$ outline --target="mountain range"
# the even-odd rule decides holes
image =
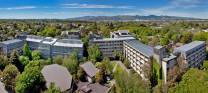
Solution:
[[[69,18],[69,20],[75,20],[90,21],[150,21],[157,20],[155,21],[160,20],[167,20],[165,21],[172,20],[205,20],[203,19],[198,18],[186,17],[170,16],[164,16],[150,15],[146,16],[134,15],[135,16],[129,15],[119,15],[117,16],[86,16],[73,18]]]

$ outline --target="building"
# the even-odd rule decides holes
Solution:
[[[70,31],[62,31],[61,36],[65,38],[66,39],[80,39],[81,38],[81,34],[79,30],[72,30]]]
[[[175,48],[173,53],[176,55],[178,55],[178,54],[183,58],[183,62],[188,66],[186,67],[197,67],[201,66],[206,57],[206,45],[204,41],[194,41],[188,44],[186,44],[180,47]]]
[[[124,37],[122,38],[108,38],[98,39],[94,39],[90,41],[90,44],[93,44],[98,46],[103,55],[103,57],[108,57],[113,58],[115,57],[114,53],[117,52],[118,52],[122,53],[123,51],[123,41],[129,40],[133,40],[136,38],[132,37]]]
[[[154,56],[153,54],[154,60],[155,58],[157,62],[161,65],[162,64],[162,60],[165,56],[166,58],[166,55],[168,55],[166,48],[163,46],[157,45],[159,46],[155,46],[154,49]]]
[[[83,55],[83,44],[81,40],[69,39],[61,39],[57,40],[53,45],[52,48],[52,55],[53,57],[58,55],[67,56],[71,53],[75,51],[79,52],[78,53],[78,57],[82,57]]]
[[[98,70],[91,62],[87,62],[79,66],[85,71],[86,75],[87,76],[85,76],[88,81],[89,82],[93,82],[92,78],[94,78]]]
[[[124,48],[123,53],[124,51],[124,57],[128,59],[130,63],[130,65],[143,79],[147,79],[146,75],[144,74],[149,72],[145,72],[145,70],[150,70],[151,68],[151,63],[153,59],[153,48],[147,45],[143,44],[140,42],[136,40],[130,40],[128,41],[124,41]]]
[[[0,52],[4,54],[8,55],[14,50],[16,50],[20,53],[22,53],[22,49],[24,45],[24,41],[23,41],[19,39],[12,39],[14,40],[9,40],[1,42],[0,43]]]
[[[44,77],[46,81],[46,87],[49,88],[51,83],[54,83],[56,87],[60,88],[61,90],[61,92],[72,92],[73,88],[73,82],[72,75],[68,72],[67,68],[64,67],[56,64],[54,64],[50,65],[44,66],[42,70],[41,71],[41,72]]]
[[[162,66],[164,78],[164,81],[166,84],[168,75],[169,70],[174,68],[177,62],[177,56],[176,56],[172,54],[171,55],[162,59]]]
[[[47,58],[52,57],[52,52],[53,48],[52,50],[53,44],[58,40],[56,38],[48,37],[44,38],[41,42],[40,44],[39,42],[39,46],[38,49],[41,53],[44,58]]]
[[[44,37],[32,35],[27,35],[27,37],[25,41],[26,41],[28,45],[31,50],[38,50],[40,44],[44,39]]]
[[[78,88],[76,91],[78,93],[108,93],[110,89],[109,87],[102,85],[98,83],[92,83],[94,84],[87,82],[80,82],[77,84]]]
[[[119,30],[117,31],[111,32],[110,35],[111,38],[116,38],[129,37],[133,37],[129,32],[128,30]]]

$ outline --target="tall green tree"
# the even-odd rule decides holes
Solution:
[[[3,55],[0,55],[0,68],[2,71],[5,67],[5,66],[9,64],[9,60],[7,56]]]
[[[17,93],[39,93],[41,89],[42,88],[44,87],[44,83],[45,81],[42,75],[40,69],[41,71],[41,67],[37,64],[41,64],[38,62],[30,62],[25,68],[25,70],[18,76],[17,77],[15,91]]]
[[[41,58],[41,52],[38,50],[34,50],[36,51],[32,51],[32,59],[35,60],[40,60]]]
[[[28,44],[26,42],[23,47],[23,55],[29,57],[27,58],[31,58],[31,51]]]
[[[10,63],[16,66],[19,70],[19,71],[23,71],[24,67],[23,69],[23,66],[19,60],[19,55],[17,51],[15,49],[11,54],[9,59]]]
[[[88,47],[88,55],[89,53],[88,59],[92,61],[94,63],[101,60],[102,53],[101,52],[99,49],[100,48],[96,45],[91,45],[93,46]]]
[[[71,53],[69,57],[64,59],[63,62],[63,66],[64,66],[71,72],[69,73],[75,74],[76,74],[76,73],[78,69],[78,59],[77,52],[72,52],[74,53]]]
[[[11,65],[7,65],[3,71],[2,75],[3,79],[3,83],[5,84],[5,88],[10,91],[13,92],[15,91],[15,84],[17,75],[21,74],[20,73],[15,65],[9,64]]]

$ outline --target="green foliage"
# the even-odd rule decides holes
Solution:
[[[10,63],[14,65],[18,68],[20,72],[23,71],[23,67],[20,61],[19,60],[19,55],[17,51],[15,50],[11,53],[10,57],[9,62],[10,60]]]
[[[129,69],[130,69],[130,61],[129,63],[128,59],[125,58],[124,62],[123,62],[125,66]]]
[[[194,40],[207,41],[208,39],[208,33],[206,32],[198,32],[194,34],[193,39]]]
[[[9,64],[9,60],[7,56],[1,55],[0,56],[0,68],[2,71],[5,67],[5,66]]]
[[[42,32],[40,33],[39,34],[43,36],[54,37],[60,34],[60,31],[57,31],[59,30],[52,26],[46,26]]]
[[[165,37],[166,38],[161,38],[160,41],[160,45],[165,46],[163,45],[168,45],[169,43],[169,39]]]
[[[174,87],[169,89],[169,92],[172,93],[207,93],[208,87],[207,88],[208,84],[208,79],[207,81],[208,76],[208,72],[203,70],[201,70],[194,68],[192,68],[189,70],[183,75],[182,80],[181,82]]]
[[[77,76],[79,80],[84,81],[85,81],[85,73],[83,69],[81,68],[80,67],[77,73]]]
[[[69,57],[64,59],[63,62],[63,66],[64,66],[71,72],[69,73],[75,74],[76,74],[76,73],[78,69],[78,61],[77,52],[72,52],[74,53],[71,53]]]
[[[192,39],[192,33],[190,32],[184,32],[182,35],[181,41],[179,42],[184,43],[189,43]]]
[[[44,93],[61,93],[61,89],[56,87],[55,84],[56,83],[51,83],[49,87]]]
[[[38,50],[34,50],[36,51],[32,51],[32,59],[35,60],[40,60],[41,58],[41,52]]]
[[[22,65],[26,66],[29,62],[30,61],[28,57],[26,56],[20,56],[19,58],[19,62],[20,61]]]
[[[88,59],[92,61],[94,63],[100,60],[102,55],[97,45],[93,45],[89,47],[88,48],[88,55],[89,53]]]
[[[57,56],[54,58],[54,63],[61,65],[63,64],[63,56],[59,56],[61,55]]]
[[[41,73],[40,69],[41,68],[37,65],[41,63],[38,62],[30,62],[25,68],[25,69],[22,73],[22,74],[17,77],[15,90],[16,92],[17,93],[38,93],[40,92],[40,88],[42,88],[44,83],[44,79]]]
[[[105,73],[101,71],[98,71],[95,76],[95,81],[98,83],[103,84],[104,82],[104,75]]]
[[[205,61],[203,64],[202,69],[207,70],[208,72],[208,61]]]
[[[10,90],[14,92],[15,87],[15,83],[16,79],[15,81],[17,75],[21,74],[20,73],[15,65],[9,64],[11,65],[7,65],[3,71],[2,75],[3,79],[3,83],[4,83],[7,90]]]
[[[27,58],[31,58],[31,51],[27,43],[25,43],[23,47],[23,55],[29,57]]]

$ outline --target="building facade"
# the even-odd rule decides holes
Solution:
[[[110,37],[113,38],[117,38],[128,37],[132,37],[132,36],[129,32],[128,30],[117,30],[119,31],[110,32]]]
[[[188,67],[198,67],[202,65],[204,60],[206,59],[206,45],[204,41],[195,41],[177,48],[175,48],[173,53],[176,55],[180,55],[183,59],[183,61],[187,66]]]
[[[114,53],[116,52],[123,53],[123,42],[127,40],[133,40],[136,38],[130,37],[125,37],[121,38],[111,38],[95,39],[90,41],[90,44],[93,44],[98,46],[103,55],[103,57],[108,57],[113,58],[115,57]]]
[[[128,59],[130,63],[130,65],[135,71],[136,72],[144,79],[145,79],[149,78],[144,74],[146,74],[150,72],[145,72],[145,70],[150,70],[151,68],[151,63],[153,59],[153,48],[144,44],[143,44],[140,42],[136,40],[131,40],[127,41],[124,41],[124,45],[123,43],[124,48],[123,53],[124,51],[124,57]]]
[[[8,55],[14,50],[16,50],[20,53],[22,53],[22,49],[24,45],[24,41],[23,41],[19,39],[12,39],[14,40],[9,40],[2,42],[0,42],[0,53],[2,53]]]

